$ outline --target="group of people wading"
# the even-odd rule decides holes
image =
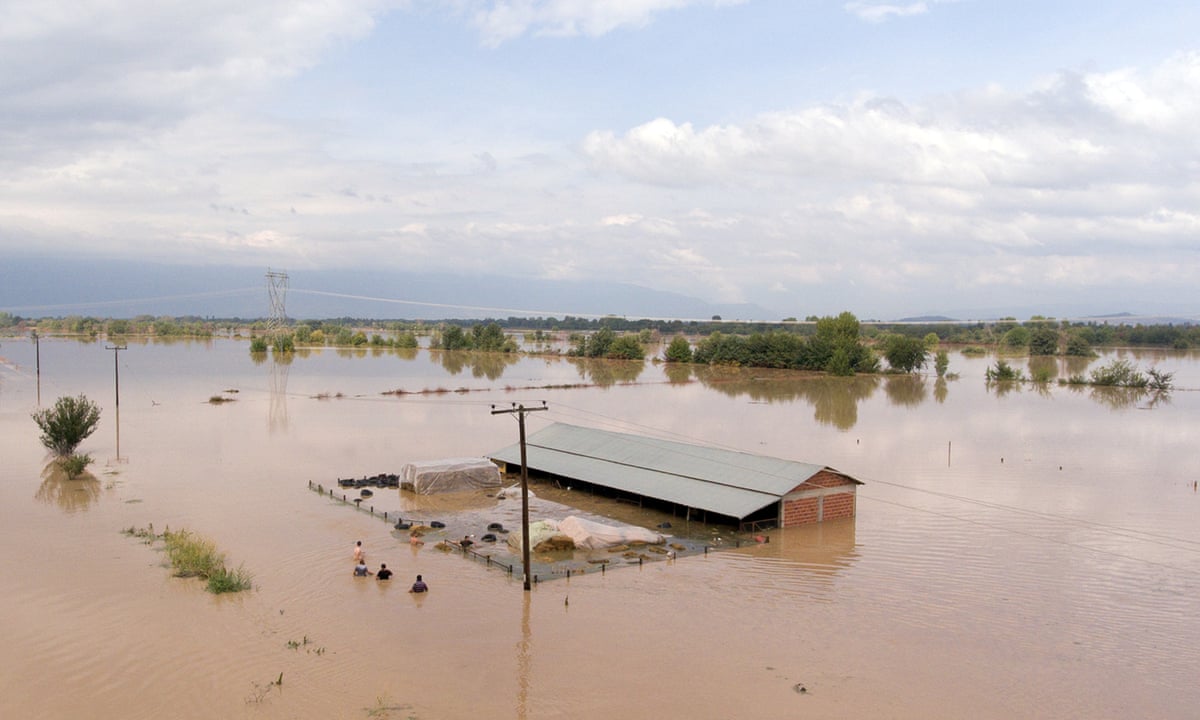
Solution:
[[[363,577],[375,575],[378,581],[388,581],[394,573],[382,562],[378,572],[372,572],[366,564],[364,551],[361,539],[354,545],[353,556],[355,564],[353,575],[357,577]],[[414,593],[421,593],[428,592],[429,588],[419,573],[409,592]]]

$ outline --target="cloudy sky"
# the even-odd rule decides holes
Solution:
[[[851,311],[865,317],[890,317],[1005,305],[1078,305],[1080,312],[1200,312],[1200,2],[1046,0],[396,0],[0,0],[0,259],[36,254],[283,268],[399,269],[623,281],[720,302],[752,302],[796,316]]]

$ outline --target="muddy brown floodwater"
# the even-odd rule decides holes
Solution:
[[[41,341],[41,404],[83,392],[105,408],[101,426],[82,448],[96,457],[92,480],[69,481],[43,473],[48,461],[29,415],[39,403],[32,343],[5,338],[0,350],[0,718],[746,718],[1194,718],[1200,705],[1200,452],[1200,356],[1184,352],[1107,354],[1176,373],[1170,398],[1048,387],[987,388],[983,372],[994,359],[951,355],[957,378],[815,378],[768,371],[716,371],[533,358],[482,358],[434,353],[313,351],[285,363],[252,361],[243,342],[139,343],[120,353],[119,453],[112,356],[103,342]],[[407,461],[481,455],[516,442],[512,418],[490,415],[490,404],[545,401],[551,410],[530,416],[530,431],[557,420],[830,465],[862,479],[857,520],[770,533],[771,543],[548,580],[523,593],[519,574],[414,545],[379,519],[309,490],[307,483],[396,471]],[[204,534],[255,578],[252,592],[213,597],[194,580],[172,578],[159,550],[120,531],[151,524]],[[379,489],[377,510],[489,514],[491,498],[416,500]],[[351,548],[362,539],[372,568],[385,561],[398,575],[389,583],[351,577]],[[546,487],[546,498],[610,516],[608,501]],[[418,572],[432,588],[424,597],[405,592]],[[1082,368],[1051,360],[1060,378]]]

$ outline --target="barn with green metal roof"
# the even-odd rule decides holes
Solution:
[[[738,525],[742,530],[793,526],[855,516],[857,487],[863,483],[844,473],[825,466],[556,422],[530,435],[525,443],[529,473],[546,476],[582,489],[587,488],[684,514],[687,518]],[[502,467],[520,472],[520,445],[515,444],[487,455]]]

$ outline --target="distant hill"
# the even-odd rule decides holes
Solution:
[[[899,323],[911,323],[915,324],[926,323],[934,323],[957,322],[957,320],[951,317],[936,315],[921,316],[902,318],[892,321]]]
[[[345,317],[435,320],[449,318],[503,318],[513,316],[604,316],[675,318],[706,320],[717,314],[726,320],[780,320],[778,313],[753,304],[719,304],[684,295],[621,283],[403,272],[338,270],[303,270],[290,272],[286,306],[288,317],[310,319]],[[146,315],[254,318],[270,316],[265,268],[226,266],[179,266],[109,260],[16,258],[0,263],[0,310],[24,317],[79,315],[122,318]]]

